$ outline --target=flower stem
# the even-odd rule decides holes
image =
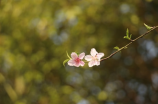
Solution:
[[[130,42],[118,50],[114,52],[108,56],[100,60],[101,61],[105,60],[112,57],[114,55],[120,51],[127,48],[128,46],[137,40],[143,37],[149,33],[157,28],[158,28],[158,26],[154,26],[153,28],[149,30],[145,33],[141,35],[133,40],[130,40]]]

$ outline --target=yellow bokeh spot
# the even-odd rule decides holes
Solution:
[[[23,77],[22,76],[18,76],[15,80],[15,88],[16,92],[20,95],[24,93],[25,89],[25,82]]]
[[[81,13],[81,9],[77,6],[74,6],[74,7],[70,9],[65,12],[67,19],[69,19],[70,20],[75,18],[76,16],[77,15]]]
[[[101,100],[106,100],[107,98],[108,97],[106,92],[105,91],[101,91],[98,95],[98,99]]]
[[[15,7],[13,10],[13,15],[14,17],[18,17],[21,13],[21,8]]]
[[[69,86],[63,86],[62,88],[62,92],[65,94],[70,94],[71,93],[73,89]]]
[[[131,22],[134,24],[138,24],[139,23],[139,19],[138,16],[134,15],[132,15],[131,18]]]

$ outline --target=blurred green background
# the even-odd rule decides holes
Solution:
[[[64,67],[62,62],[67,58],[66,51],[70,54],[75,51],[79,53],[84,52],[88,55],[90,52],[91,48],[95,48],[99,52],[103,52],[107,56],[116,50],[112,48],[116,46],[122,47],[129,42],[127,39],[122,39],[128,27],[133,39],[146,32],[147,31],[143,24],[145,23],[151,26],[155,26],[158,25],[158,0],[0,0],[0,104],[158,104],[158,30],[154,30],[149,34],[131,45],[120,53],[118,53],[111,58],[107,60],[102,61],[100,66],[96,66],[89,68],[87,64],[83,67],[75,68],[77,67],[71,67],[67,65]]]

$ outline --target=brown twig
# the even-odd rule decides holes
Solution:
[[[130,42],[121,48],[114,52],[108,56],[100,60],[101,61],[105,60],[112,57],[114,55],[120,51],[127,48],[128,46],[137,40],[143,37],[149,33],[157,28],[158,28],[158,26],[154,26],[153,28],[149,30],[145,33],[141,35],[135,39],[134,40],[130,40]]]

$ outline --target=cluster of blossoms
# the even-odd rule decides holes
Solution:
[[[104,56],[104,53],[99,53],[94,49],[96,48],[92,48],[90,52],[91,55],[86,55],[86,57],[84,52],[82,52],[82,53],[78,55],[74,52],[71,53],[71,58],[68,54],[67,52],[67,57],[68,55],[69,59],[67,59],[63,62],[63,66],[67,61],[69,66],[74,66],[78,67],[80,66],[84,66],[85,63],[86,62],[81,60],[84,59],[85,56],[85,59],[88,63],[89,67],[95,66],[96,64],[96,66],[100,65],[101,58]],[[144,23],[145,27],[149,30],[148,31],[135,39],[132,40],[132,38],[131,40],[132,34],[129,34],[129,30],[127,28],[126,32],[126,36],[122,37],[131,41],[129,42],[131,43],[129,43],[124,46],[120,48],[117,46],[113,48],[117,50],[116,52],[115,50],[115,52],[111,54],[107,57],[102,60],[104,60],[111,57],[115,54],[119,52],[124,49],[125,49],[131,44],[135,41],[141,38],[146,35],[150,32],[157,28],[158,28],[158,26],[154,26],[154,27],[149,26]]]
[[[78,55],[74,52],[71,53],[71,57],[68,62],[69,67],[70,66],[74,66],[79,67],[80,66],[84,66],[85,62],[81,60],[83,60],[85,58],[86,61],[88,61],[88,66],[91,67],[95,65],[97,66],[100,65],[100,60],[104,55],[104,53],[99,53],[94,49],[96,48],[92,48],[90,52],[91,55],[86,55],[86,57],[84,52],[82,52],[82,53]]]

